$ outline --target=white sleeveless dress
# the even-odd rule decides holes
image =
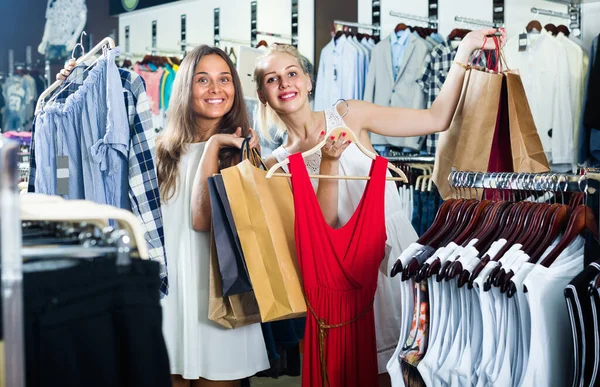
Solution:
[[[169,279],[169,294],[161,300],[163,311],[163,332],[167,346],[172,374],[182,375],[184,379],[193,380],[203,378],[215,381],[236,380],[251,376],[270,367],[260,323],[234,329],[226,329],[208,319],[209,293],[209,266],[210,232],[195,232],[192,227],[191,202],[192,190],[206,142],[189,144],[186,153],[181,157],[176,195],[169,200],[162,200],[162,210],[165,235],[165,246],[168,259]]]
[[[389,273],[387,258],[382,263],[374,305],[378,358],[379,373],[386,373],[386,364],[393,354],[399,342],[402,311],[399,298],[400,290],[400,283],[398,278],[390,278],[385,273]],[[385,207],[388,251],[389,262],[393,263],[403,250],[418,239],[417,234],[402,209],[402,203],[395,182],[389,181],[386,185]],[[366,186],[366,181],[346,180],[338,180],[338,214],[340,225],[347,223],[359,204]],[[339,164],[339,175],[369,176],[372,160],[361,151],[355,144],[351,144],[340,157]],[[324,112],[325,114],[328,132],[340,126],[347,126],[334,106]],[[321,151],[305,158],[305,163],[310,174],[318,174],[320,170],[321,158]],[[273,151],[272,155],[280,162],[285,159],[291,154],[282,146]],[[313,185],[316,191],[318,182],[313,179]]]

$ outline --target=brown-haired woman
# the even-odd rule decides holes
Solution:
[[[258,138],[249,126],[239,77],[229,57],[220,49],[202,45],[189,53],[182,62],[173,86],[166,128],[157,139],[157,164],[165,233],[165,246],[168,259],[170,293],[163,301],[163,330],[169,352],[174,386],[239,386],[239,380],[268,368],[269,364],[261,328],[258,324],[232,330],[224,329],[208,320],[210,231],[211,215],[207,179],[222,168],[230,166],[239,161],[240,148],[245,137],[252,134],[251,147],[258,146]]]

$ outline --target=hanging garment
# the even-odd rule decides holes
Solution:
[[[402,61],[398,64],[393,63],[392,48],[392,36],[381,41],[372,51],[372,57],[365,87],[364,100],[378,105],[419,109],[425,108],[425,94],[416,82],[423,62],[429,53],[429,49],[424,41],[409,33],[405,45],[404,55],[398,54],[398,59]],[[421,146],[419,137],[394,138],[371,134],[371,140],[374,145],[389,145],[420,150]],[[397,66],[397,74],[394,76],[394,66]],[[398,51],[402,52],[400,46]]]
[[[519,70],[536,126],[549,162],[554,165],[566,164],[570,167],[573,161],[574,146],[573,135],[573,103],[571,99],[569,62],[567,49],[549,33],[543,32],[538,35],[528,34],[527,50],[519,51],[518,37],[509,40],[504,49],[506,60],[511,69]],[[541,58],[555,58],[552,62]]]
[[[117,266],[114,258],[46,260],[23,264],[23,301],[26,383],[27,387],[50,387],[54,386],[75,387],[85,386],[94,387],[123,387],[141,385],[152,387],[171,387],[168,355],[161,329],[162,312],[157,290],[159,267],[157,263],[133,258],[129,267]],[[0,316],[3,307],[0,302]]]
[[[171,373],[181,375],[186,379],[235,380],[250,376],[269,367],[269,363],[260,324],[255,324],[234,329],[226,329],[208,320],[209,292],[209,260],[210,232],[195,232],[192,227],[191,200],[192,190],[206,142],[187,144],[188,149],[180,162],[178,183],[176,196],[163,202],[163,217],[165,229],[165,247],[169,259],[170,294],[162,300],[163,312],[163,330],[171,364]]]
[[[590,126],[586,122],[586,113],[588,109],[592,109],[592,103],[588,104],[590,93],[593,87],[592,80],[592,74],[595,70],[595,66],[598,58],[597,51],[600,51],[599,37],[595,38],[591,46],[590,53],[584,90],[583,112],[580,118],[580,128],[578,144],[578,163],[590,166],[600,166],[600,132],[598,127]]]
[[[389,271],[387,262],[390,256],[392,261],[401,254],[407,247],[417,240],[417,234],[402,209],[402,205],[395,182],[386,182],[386,198],[385,202],[388,254],[381,266],[374,306],[376,331],[379,373],[386,373],[386,366],[396,347],[402,331],[398,323],[403,317],[404,304],[396,303],[396,295],[402,291],[400,282],[387,276]],[[366,185],[366,181],[339,180],[338,185],[338,211],[339,225],[347,222],[358,207]],[[339,161],[340,165],[339,174],[344,175],[366,176],[369,172],[371,160],[356,145],[352,144],[342,154]],[[328,133],[337,127],[343,126],[347,127],[335,106],[325,111],[326,124]],[[318,174],[320,170],[321,156],[320,151],[304,159],[310,174]],[[285,159],[291,154],[282,146],[273,151],[272,155],[280,162]],[[316,192],[318,182],[316,179],[313,183]],[[412,307],[409,312],[412,318]]]
[[[600,114],[598,111],[597,107],[600,103],[600,58],[599,60],[600,52],[600,46],[598,43],[598,37],[595,38],[595,50],[592,54],[594,57],[594,63],[589,74],[589,82],[587,99],[584,116],[584,122],[587,127],[600,128]]]
[[[289,156],[295,207],[295,222],[298,257],[309,313],[307,320],[302,379],[303,387],[328,386],[334,387],[371,386],[378,383],[377,358],[373,306],[377,284],[378,269],[385,254],[385,181],[388,161],[380,156],[373,161],[369,180],[360,203],[350,220],[340,228],[334,229],[326,223],[301,154]]]
[[[592,311],[591,300],[588,291],[590,282],[594,281],[597,275],[600,274],[600,265],[597,263],[591,263],[566,286],[565,293],[565,297],[570,317],[571,327],[573,334],[574,359],[573,369],[574,369],[572,386],[578,386],[582,385],[587,386],[594,385],[591,383],[595,359],[595,348],[594,341],[596,334],[592,322],[594,318]]]
[[[154,115],[159,115],[160,111],[161,91],[161,79],[164,72],[163,68],[154,66],[151,63],[148,68],[139,64],[135,64],[132,69],[143,78],[146,84],[146,90],[151,110]]]
[[[324,110],[329,108],[340,99],[361,99],[359,80],[359,73],[361,69],[358,57],[363,55],[361,51],[353,44],[349,40],[344,34],[336,40],[334,38],[322,49],[320,57],[315,94],[314,105],[314,110]]]
[[[384,39],[373,49],[371,62],[369,66],[369,71],[365,88],[364,100],[378,105],[419,109],[425,108],[425,94],[416,82],[423,62],[429,53],[429,49],[423,39],[418,38],[409,32],[398,42],[391,41],[398,36],[393,34]],[[422,144],[419,137],[386,137],[371,133],[371,142],[375,145],[389,145],[420,150]],[[394,63],[394,57],[401,62]]]
[[[33,100],[35,96],[35,91],[31,89],[30,83],[25,77],[17,75],[9,76],[3,85],[3,94],[6,106],[5,109],[3,131],[13,130],[22,131],[25,127],[28,120],[28,106]]]
[[[62,179],[58,176],[59,158],[67,158],[69,177],[66,182],[68,193],[64,198],[89,200],[99,204],[106,204],[125,209],[131,209],[128,194],[128,169],[127,160],[131,135],[127,129],[127,116],[119,73],[114,61],[117,50],[110,50],[107,57],[100,57],[95,67],[89,73],[82,86],[63,103],[48,104],[38,116],[36,122],[37,135],[36,159],[46,159],[42,165],[43,173],[38,173],[35,180],[36,192],[50,195],[63,194],[59,183]]]
[[[445,40],[442,44],[436,45],[428,56],[426,56],[423,66],[422,72],[417,82],[422,88],[426,96],[426,107],[430,108],[439,94],[454,60],[456,54],[456,50],[449,40]],[[435,134],[427,135],[426,139],[425,148],[428,154],[435,154],[439,134]]]
[[[570,85],[569,84],[571,93],[570,98],[573,105],[573,135],[574,149],[577,150],[578,148],[579,133],[581,129],[581,117],[583,109],[583,102],[585,83],[585,78],[589,60],[587,53],[583,51],[579,45],[560,32],[555,39],[567,50],[568,54]],[[576,167],[577,159],[577,154],[574,152],[572,161],[573,167]]]
[[[159,262],[161,266],[161,292],[164,296],[168,293],[167,260],[164,250],[164,236],[161,207],[155,164],[155,142],[156,130],[152,122],[152,116],[143,79],[134,72],[124,69],[118,69],[120,76],[122,91],[127,113],[130,139],[128,155],[129,170],[128,177],[129,181],[128,191],[131,210],[139,220],[144,230],[145,239],[148,245],[150,259]],[[55,103],[64,103],[69,96],[77,92],[93,68],[84,65],[74,68],[68,79],[69,84],[55,99]],[[28,192],[35,192],[37,162],[36,158],[35,127],[35,122],[32,128]]]

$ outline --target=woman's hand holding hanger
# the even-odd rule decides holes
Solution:
[[[70,59],[65,65],[63,69],[61,69],[59,73],[56,74],[56,80],[58,80],[63,81],[67,79],[71,72],[76,66],[77,65],[76,60],[72,59]]]

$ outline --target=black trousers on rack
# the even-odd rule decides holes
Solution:
[[[159,293],[159,268],[157,263],[133,259],[129,267],[116,267],[114,259],[104,259],[91,262],[78,260],[76,266],[58,270],[24,273],[24,315],[25,321],[26,381],[27,387],[101,387],[141,386],[148,387],[166,387],[171,385],[169,362],[166,347],[162,333],[162,312]]]

